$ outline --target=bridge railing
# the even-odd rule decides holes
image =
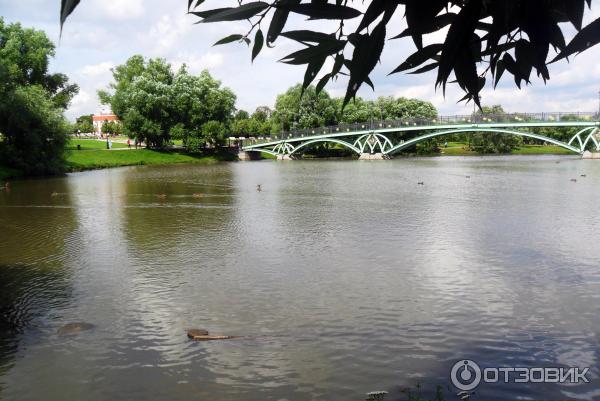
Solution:
[[[406,118],[395,120],[373,120],[369,122],[344,124],[333,126],[292,130],[259,139],[249,138],[243,143],[246,145],[315,136],[357,132],[383,129],[404,128],[410,127],[459,124],[513,123],[540,122],[575,122],[598,121],[599,117],[598,113],[590,112],[543,112],[539,113],[520,113],[486,114],[477,113],[468,115],[439,116],[432,118]]]

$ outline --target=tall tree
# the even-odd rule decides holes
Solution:
[[[207,71],[203,71],[199,76],[190,75],[184,66],[174,73],[170,64],[162,59],[145,60],[142,56],[136,55],[127,60],[125,64],[117,67],[113,70],[114,83],[110,85],[108,91],[100,91],[99,96],[103,102],[109,104],[115,113],[122,119],[126,133],[143,141],[152,147],[160,148],[169,142],[173,136],[187,143],[190,137],[199,138],[203,136],[202,125],[211,120],[225,122],[230,119],[235,108],[235,95],[228,88],[222,88],[220,82],[213,79]],[[200,143],[196,139],[195,144]]]
[[[258,106],[252,116],[252,118],[256,120],[261,122],[265,122],[271,118],[272,114],[272,110],[267,106]]]
[[[24,28],[17,23],[7,25],[0,17],[0,132],[4,138],[0,140],[0,154],[2,163],[19,169],[32,175],[60,173],[64,168],[64,149],[69,126],[62,114],[72,98],[78,91],[78,85],[70,84],[65,74],[49,74],[48,64],[55,51],[54,45],[42,31]]]
[[[293,129],[312,128],[321,126],[332,125],[337,123],[336,113],[337,107],[335,100],[331,98],[326,91],[317,92],[316,88],[312,86],[303,89],[301,84],[299,84],[290,88],[284,93],[278,96],[276,100],[275,109],[272,115],[273,131],[278,132],[282,130],[287,131]]]

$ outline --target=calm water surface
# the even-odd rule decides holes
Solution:
[[[12,182],[11,192],[0,192],[0,400],[362,400],[368,391],[387,390],[391,400],[404,398],[401,389],[421,384],[428,391],[449,384],[449,370],[456,360],[469,357],[484,366],[589,366],[591,383],[582,385],[481,385],[474,399],[600,399],[600,245],[600,162],[561,157],[411,159],[386,162],[325,161],[231,163],[208,166],[137,167],[80,173],[58,178]],[[245,335],[244,339],[203,343],[188,341],[186,328],[203,327],[214,333]],[[94,323],[95,329],[72,336],[59,336],[56,331],[67,322]]]

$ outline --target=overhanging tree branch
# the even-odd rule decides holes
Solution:
[[[480,92],[490,76],[495,86],[504,74],[511,74],[518,87],[531,82],[531,73],[535,72],[544,82],[551,78],[547,66],[551,47],[557,54],[553,62],[583,52],[600,43],[600,18],[584,27],[583,20],[586,7],[591,8],[592,0],[545,0],[535,1],[507,0],[370,0],[364,13],[352,6],[352,0],[312,1],[293,0],[255,1],[236,0],[228,7],[209,8],[204,0],[188,0],[189,14],[199,18],[198,23],[210,23],[248,20],[251,26],[248,34],[234,33],[218,41],[216,45],[242,41],[250,44],[250,35],[255,29],[255,44],[252,49],[252,60],[260,53],[264,42],[270,47],[281,37],[296,41],[305,47],[279,60],[285,63],[306,66],[303,88],[313,83],[323,68],[326,58],[332,57],[336,60],[331,71],[325,73],[317,84],[319,90],[340,75],[348,75],[349,79],[344,105],[353,98],[362,84],[373,85],[369,77],[384,51],[391,18],[399,10],[404,10],[407,28],[390,39],[411,37],[418,50],[404,60],[391,73],[406,72],[416,75],[437,69],[436,85],[444,90],[453,77],[466,94],[462,100],[473,101],[479,105]],[[335,22],[331,33],[312,30],[284,31],[291,15],[306,17],[310,20],[325,20]],[[423,36],[445,29],[449,32],[442,42],[423,47]],[[77,5],[80,0],[61,0],[61,25]],[[562,23],[570,23],[578,32],[567,46]],[[341,31],[345,21],[361,18],[356,30],[346,35]],[[265,41],[260,25],[269,14],[271,19]]]

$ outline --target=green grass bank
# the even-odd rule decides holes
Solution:
[[[106,150],[93,150],[81,151],[73,150],[67,151],[66,159],[67,171],[71,172],[114,167],[140,165],[160,165],[186,163],[202,163],[207,164],[222,161],[229,161],[236,160],[236,155],[224,152],[212,154],[190,154],[173,151],[161,151],[146,149],[139,149],[137,150],[114,150],[110,151]]]
[[[507,154],[508,155],[573,155],[574,153],[559,146],[551,145],[523,145]],[[454,142],[450,142],[447,147],[440,148],[440,153],[434,155],[447,156],[480,156],[485,155],[469,149],[467,143]]]

